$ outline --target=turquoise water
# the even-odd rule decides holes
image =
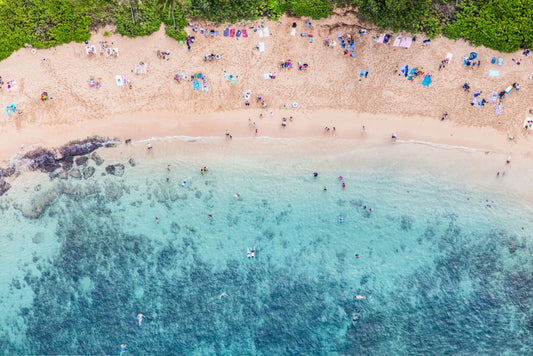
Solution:
[[[492,176],[483,180],[476,176],[461,181],[458,168],[488,159],[480,153],[450,151],[412,145],[334,150],[322,144],[307,146],[288,141],[262,142],[252,147],[249,143],[198,142],[156,143],[152,152],[122,147],[100,151],[106,161],[89,180],[28,180],[23,187],[15,188],[1,200],[0,218],[4,226],[0,236],[0,297],[2,302],[0,352],[5,355],[48,354],[120,354],[120,344],[127,344],[125,355],[298,354],[391,355],[436,354],[483,355],[487,354],[528,355],[533,348],[533,277],[531,209],[512,194]],[[104,174],[105,165],[121,161],[127,168],[123,178]],[[30,207],[40,206],[44,198],[48,207],[32,218],[24,217]],[[247,258],[247,247],[256,249],[256,258]],[[134,156],[138,164],[131,168],[126,161]],[[136,318],[139,312],[146,316],[140,327]],[[198,171],[206,164],[210,170],[203,175]],[[353,324],[353,312],[359,316]]]

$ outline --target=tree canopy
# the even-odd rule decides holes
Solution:
[[[6,58],[27,43],[39,48],[46,48],[73,41],[81,42],[90,39],[90,31],[109,24],[115,25],[118,33],[131,37],[148,35],[158,30],[162,21],[166,26],[166,34],[180,41],[187,36],[183,29],[190,18],[211,21],[219,23],[258,19],[263,17],[277,19],[284,13],[314,19],[326,18],[336,8],[350,8],[356,11],[361,20],[395,31],[424,32],[431,37],[441,34],[453,39],[463,38],[477,45],[482,45],[504,52],[509,52],[533,46],[533,0],[320,0],[30,0],[0,1],[0,59]]]

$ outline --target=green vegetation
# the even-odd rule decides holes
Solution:
[[[505,52],[509,52],[528,47],[533,47],[533,0],[297,0],[16,0],[0,1],[0,60],[8,57],[14,51],[29,43],[38,48],[47,48],[72,41],[81,42],[90,39],[90,31],[109,25],[115,26],[118,33],[131,37],[148,35],[159,29],[163,22],[167,35],[177,40],[184,40],[187,35],[184,29],[190,17],[219,23],[258,19],[264,17],[276,19],[286,12],[295,16],[316,19],[326,17],[336,8],[347,8],[355,12],[363,20],[381,27],[395,31],[424,32],[431,37],[443,34],[453,39],[464,38],[474,43]]]

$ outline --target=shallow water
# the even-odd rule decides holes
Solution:
[[[412,145],[337,150],[318,143],[311,148],[292,142],[261,142],[254,150],[239,154],[248,143],[235,150],[223,143],[197,141],[175,145],[155,145],[153,154],[123,147],[107,152],[106,161],[89,180],[43,181],[38,192],[31,185],[3,198],[0,220],[6,223],[0,235],[0,294],[2,309],[0,324],[7,333],[0,337],[0,353],[8,355],[35,354],[120,354],[120,344],[127,344],[127,354],[336,354],[359,355],[461,354],[530,354],[533,337],[533,274],[530,209],[502,185],[496,194],[494,178],[484,179],[466,167],[489,159],[481,153],[444,151],[435,148]],[[36,220],[22,216],[32,199],[40,200],[52,190],[57,196]],[[103,174],[106,165],[122,160],[127,168],[123,178]],[[256,258],[247,259],[247,248],[256,248]],[[138,164],[131,168],[125,161],[134,155]],[[140,327],[136,317],[139,312],[147,316]],[[207,164],[210,170],[202,175],[198,169]],[[467,172],[470,178],[462,180],[458,172]],[[358,322],[352,323],[352,313],[358,313]]]

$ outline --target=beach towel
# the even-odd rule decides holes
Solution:
[[[393,44],[393,46],[397,46],[396,47],[400,46],[400,45],[402,38],[399,36],[397,36]]]
[[[241,35],[241,30],[237,30],[236,35],[236,37],[240,37]]]
[[[490,78],[491,77],[495,77],[499,76],[499,70],[489,70],[488,74]]]
[[[503,62],[503,58],[499,58],[497,64],[498,66],[502,66]]]
[[[242,36],[243,38],[247,38],[248,36],[247,31],[248,30],[244,29],[240,32],[242,32]]]
[[[481,109],[482,104],[482,100],[478,98],[477,101],[477,108],[480,109]]]
[[[236,30],[233,28],[231,29],[230,30],[230,37],[233,37],[231,38],[235,37]]]
[[[355,43],[351,42],[353,43],[350,43],[349,47],[349,51],[352,52],[354,51],[354,47]]]
[[[194,80],[193,83],[193,90],[199,90],[200,88],[200,84],[198,80]]]
[[[12,92],[17,90],[18,86],[16,81],[15,80],[11,80],[6,83],[6,88],[7,92]]]
[[[264,35],[265,37],[269,37],[270,35],[270,33],[268,27],[265,27],[263,30]]]
[[[511,85],[505,89],[505,93],[507,94],[511,94],[510,93],[512,90],[513,86]]]
[[[364,69],[361,69],[360,73],[360,77],[363,77],[364,73]]]
[[[249,100],[251,95],[251,90],[248,90],[243,96],[243,97],[245,100]]]
[[[309,41],[311,43],[315,42],[314,41],[314,37],[312,36],[310,36]]]
[[[426,74],[422,83],[422,85],[429,87],[429,86],[431,82],[431,77],[428,73],[427,76]]]
[[[381,34],[379,37],[377,42],[380,43],[384,43],[385,34]]]
[[[400,47],[406,48],[410,48],[413,40],[411,37],[406,37],[402,39],[400,43]]]
[[[493,90],[491,94],[490,101],[491,103],[495,103],[497,101],[498,97],[498,93],[494,91]]]
[[[491,62],[491,64],[495,64],[496,62],[496,57],[492,57]]]
[[[120,75],[116,75],[115,79],[116,81],[117,86],[124,86],[124,81],[123,83],[122,76]]]
[[[450,63],[452,58],[453,58],[453,54],[451,53],[447,53],[445,60],[448,63]]]
[[[229,28],[225,28],[223,32],[223,36],[226,37],[230,36],[229,35]]]
[[[468,56],[463,56],[463,65],[467,65],[467,64],[469,60]]]
[[[17,109],[16,103],[11,103],[13,104],[8,105],[5,107],[6,113],[8,116],[16,111]]]
[[[260,38],[263,38],[264,36],[263,31],[262,30],[258,30],[257,32]]]
[[[352,54],[351,52],[350,57],[355,58],[356,58],[356,56],[353,52]]]
[[[265,46],[264,42],[262,42],[258,44],[257,47],[258,51],[261,52],[265,52]]]
[[[495,110],[496,115],[500,115],[502,111],[502,105],[504,104],[500,103],[498,104],[496,104],[496,112]]]
[[[292,28],[291,31],[290,35],[293,36],[297,35],[296,34],[296,28]]]
[[[209,86],[208,81],[203,81],[202,84],[202,92],[208,92],[209,90]]]
[[[401,75],[405,77],[408,75],[408,65],[403,65],[401,68]]]
[[[86,54],[88,55],[92,54],[91,49],[91,47],[90,46],[86,46]]]

